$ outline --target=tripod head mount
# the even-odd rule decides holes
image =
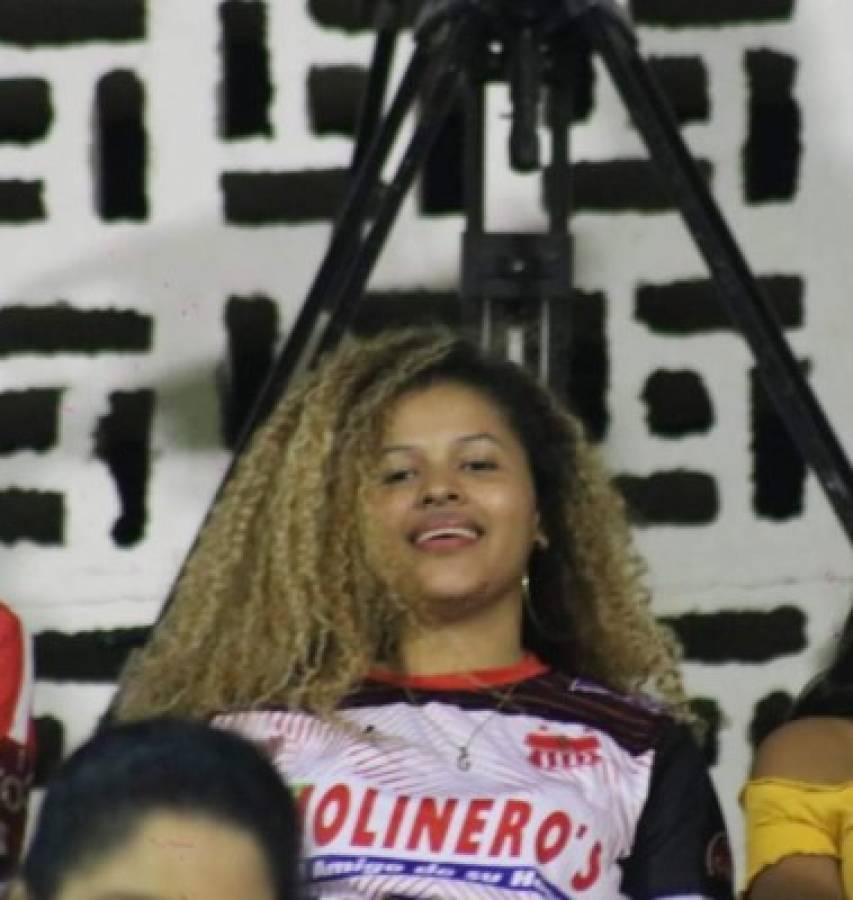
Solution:
[[[560,40],[578,28],[579,20],[601,14],[616,22],[633,37],[633,32],[627,16],[615,0],[426,0],[415,24],[415,40],[441,45],[451,26],[462,20],[472,24],[481,50],[479,80],[506,80],[509,86],[512,111],[512,124],[509,139],[509,157],[512,168],[521,173],[540,169],[540,151],[537,130],[542,82],[555,58],[563,52],[566,43]],[[560,51],[552,52],[550,48],[560,42]]]
[[[496,32],[515,27],[537,25],[543,27],[546,32],[551,32],[579,18],[593,13],[606,15],[630,28],[630,18],[621,5],[614,0],[427,0],[422,6],[414,24],[415,32],[432,27],[438,21],[465,15],[474,15],[491,22]],[[387,5],[395,0],[383,0]]]

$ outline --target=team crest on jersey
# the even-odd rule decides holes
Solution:
[[[544,731],[536,731],[528,734],[524,741],[530,752],[528,758],[531,764],[538,768],[548,771],[552,771],[560,769],[567,770],[595,765],[601,762],[600,743],[595,734],[587,734],[576,737]]]

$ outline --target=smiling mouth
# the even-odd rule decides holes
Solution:
[[[444,526],[433,528],[420,532],[414,536],[412,542],[416,547],[426,549],[454,549],[470,545],[480,538],[481,532],[473,527],[461,526]]]

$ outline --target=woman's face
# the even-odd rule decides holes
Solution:
[[[236,900],[276,900],[266,862],[255,840],[245,830],[198,815],[173,813],[164,811],[147,815],[128,841],[103,859],[70,875],[60,890],[57,900]]]
[[[368,513],[385,557],[392,559],[399,575],[398,589],[423,600],[432,615],[451,619],[494,604],[518,604],[521,600],[521,581],[539,524],[533,481],[525,450],[500,409],[482,392],[457,382],[442,382],[402,395],[390,409],[382,439],[376,489],[372,492]]]

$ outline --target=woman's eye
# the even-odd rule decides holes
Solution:
[[[497,469],[497,464],[493,459],[479,458],[468,460],[463,462],[463,468],[474,471],[485,471]]]
[[[380,482],[384,485],[390,485],[407,481],[414,475],[414,470],[410,468],[398,468],[382,473]]]

